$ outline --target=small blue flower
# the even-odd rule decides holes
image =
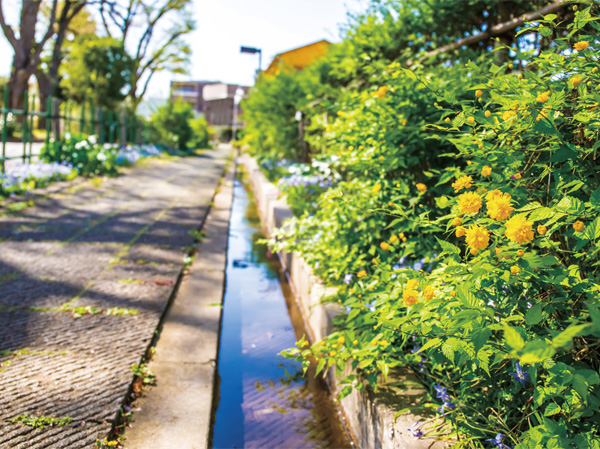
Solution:
[[[351,273],[349,273],[345,275],[344,279],[344,283],[349,284],[352,280],[353,278],[353,274]]]
[[[368,308],[370,312],[375,312],[376,310],[374,304],[375,301],[374,301],[370,303],[365,303],[364,306]]]
[[[498,433],[494,439],[488,439],[485,441],[490,442],[496,447],[500,449],[511,449],[510,447],[504,444],[503,444],[502,440],[504,439],[505,435],[501,433]]]
[[[495,307],[495,303],[492,299],[488,299],[488,305],[492,307]]]
[[[413,437],[418,438],[422,437],[423,436],[423,432],[420,430],[415,428],[419,425],[419,421],[415,422],[410,428],[406,429],[413,434]]]
[[[423,268],[423,263],[419,261],[420,262],[415,263],[413,267],[413,269],[417,271],[421,271]]]
[[[521,366],[519,362],[516,362],[516,372],[514,373],[509,373],[509,375],[513,377],[516,380],[521,383],[522,387],[525,388],[525,382],[529,381],[529,373],[527,372],[523,372]]]

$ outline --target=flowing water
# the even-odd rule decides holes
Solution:
[[[282,358],[278,352],[294,346],[296,341],[305,333],[301,319],[288,285],[280,274],[282,269],[275,256],[268,256],[264,245],[256,244],[262,236],[254,204],[241,183],[236,180],[230,225],[226,284],[218,361],[218,377],[212,433],[212,448],[351,448],[350,443],[338,411],[323,381],[310,376],[303,378],[299,364]]]

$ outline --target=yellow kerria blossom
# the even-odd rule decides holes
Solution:
[[[491,201],[492,200],[496,197],[498,196],[502,196],[504,194],[499,190],[495,189],[487,193],[486,197],[487,201]],[[511,196],[508,194],[507,194],[507,195]]]
[[[486,110],[484,114],[485,116],[485,117],[489,118],[492,114],[489,110]]]
[[[418,285],[418,281],[415,279],[411,279],[407,281],[406,288],[410,290],[415,290]]]
[[[547,227],[543,225],[538,225],[537,230],[537,232],[541,235],[545,235],[545,234],[547,231]]]
[[[470,254],[474,256],[477,256],[479,254],[479,250],[475,249],[476,248],[471,248],[470,250]]]
[[[372,191],[375,193],[378,193],[381,189],[381,185],[379,184],[377,184],[372,187]]]
[[[395,235],[392,235],[389,240],[391,244],[392,243],[393,243],[397,241],[398,239],[399,238]]]
[[[403,302],[408,306],[414,304],[418,303],[418,293],[416,290],[408,289],[404,291],[402,297]]]
[[[435,292],[434,288],[430,286],[426,287],[423,293],[424,297],[427,301],[431,301],[434,298]]]
[[[539,121],[543,119],[548,119],[548,110],[549,109],[545,108],[541,111],[539,112],[536,118],[536,121]]]
[[[473,181],[471,176],[463,176],[459,178],[453,183],[452,182],[452,187],[454,188],[456,193],[463,189],[466,189],[472,186]]]
[[[446,123],[448,123],[452,120],[448,117],[446,117],[445,120]]]
[[[482,96],[483,92],[480,90],[476,90],[475,95],[478,98]]]
[[[542,93],[537,96],[536,101],[540,103],[545,103],[549,98],[551,92],[549,91],[545,91],[547,92]]]
[[[510,270],[512,274],[519,274],[521,270],[518,266],[515,265],[511,267]]]
[[[515,176],[515,179],[520,180],[522,177],[523,176],[519,173],[517,173],[513,176]]]
[[[468,117],[467,121],[469,124],[473,124],[475,121],[474,117]]]
[[[357,277],[360,278],[365,277],[367,274],[366,270],[361,270],[357,273]]]
[[[419,192],[425,192],[427,189],[426,185],[422,183],[418,183],[417,182],[416,187]]]
[[[582,79],[580,76],[573,76],[570,81],[573,86],[575,87],[579,85],[581,83]]]
[[[374,97],[379,98],[383,98],[387,92],[388,91],[388,87],[386,86],[382,86],[376,90],[373,94]]]
[[[594,67],[592,70],[593,75],[594,74],[598,72],[598,67]]]
[[[573,225],[573,229],[577,232],[581,232],[584,230],[585,226],[583,222],[578,220]]]
[[[455,226],[459,226],[463,223],[462,222],[461,218],[457,217],[452,220],[451,225]]]
[[[490,231],[484,228],[477,225],[474,225],[469,227],[466,231],[466,242],[468,246],[472,249],[481,250],[485,249],[489,244],[489,235]]]
[[[458,201],[458,205],[459,211],[463,214],[470,214],[479,212],[482,205],[482,200],[481,196],[474,192],[467,192],[459,196]]]
[[[490,176],[492,172],[492,168],[486,165],[482,168],[481,175],[485,177]]]
[[[517,243],[526,243],[532,241],[534,237],[532,226],[533,226],[533,222],[529,221],[524,217],[520,215],[516,215],[508,220],[505,225],[506,227],[505,236],[510,240]]]
[[[520,257],[522,257],[524,254],[524,250],[518,250],[517,252],[517,256]]]
[[[340,336],[337,341],[339,345],[341,345],[345,343],[345,338],[344,336]]]
[[[380,248],[385,251],[386,249],[387,251],[390,247],[390,246],[387,242],[381,242],[380,244]]]
[[[380,162],[384,161],[384,157],[382,156],[381,156],[378,158]]]
[[[505,122],[506,121],[512,118],[517,115],[517,112],[516,112],[512,110],[508,110],[503,113],[502,118]]]
[[[587,49],[589,46],[589,45],[588,41],[581,41],[574,44],[574,46],[575,50],[579,51]]]
[[[328,354],[332,357],[334,357],[336,355],[336,351],[334,350],[332,351]]]
[[[496,194],[490,197],[488,194],[487,211],[487,215],[494,219],[499,221],[503,221],[509,218],[514,208],[510,206],[511,198],[510,194],[506,193],[501,195]]]
[[[460,238],[461,237],[465,235],[466,231],[464,227],[461,226],[457,228],[455,233],[456,237]]]

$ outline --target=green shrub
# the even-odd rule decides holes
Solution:
[[[118,148],[109,144],[102,145],[98,144],[95,136],[89,136],[85,138],[81,136],[71,135],[66,135],[65,140],[58,142],[51,141],[49,146],[44,146],[41,151],[40,157],[43,161],[50,162],[65,162],[70,164],[77,170],[80,175],[88,176],[105,175],[113,176],[118,174],[117,159]]]
[[[600,273],[600,180],[597,153],[600,144],[598,4],[575,12],[573,20],[556,25],[557,16],[547,16],[523,31],[554,37],[551,45],[526,51],[498,46],[497,51],[512,55],[505,63],[486,54],[464,64],[422,66],[414,63],[411,71],[389,58],[364,58],[362,63],[335,55],[314,70],[330,65],[329,74],[360,78],[362,83],[315,85],[313,91],[323,95],[309,116],[313,151],[331,156],[327,165],[341,180],[317,199],[294,194],[287,197],[299,216],[274,249],[298,250],[322,278],[339,287],[336,298],[348,311],[336,320],[337,330],[322,342],[290,350],[287,356],[319,360],[318,370],[335,365],[340,373],[350,363],[355,372],[343,380],[342,396],[378,383],[394,367],[411,365],[431,394],[422,408],[438,409],[438,418],[421,429],[426,433],[437,429],[463,447],[498,447],[499,441],[516,448],[565,447],[600,448],[600,339]],[[264,137],[270,144],[259,148],[262,158],[274,160],[293,146],[294,136],[275,144],[269,125],[255,125],[247,131],[250,144]],[[281,176],[281,166],[263,162],[273,176]],[[346,47],[368,46],[355,38]],[[290,104],[285,98],[280,106],[268,105],[272,111]],[[382,24],[367,22],[374,31]],[[274,101],[275,96],[264,96],[262,101]]]
[[[212,131],[204,118],[199,117],[194,119],[190,120],[190,125],[192,130],[193,136],[188,146],[192,149],[201,149],[210,148],[210,143]]]

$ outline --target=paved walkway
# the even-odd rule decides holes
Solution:
[[[36,202],[36,206],[22,211],[19,215],[0,217],[0,448],[87,448],[107,435],[133,380],[131,366],[140,362],[158,325],[182,268],[184,249],[194,241],[189,231],[198,228],[204,217],[231,150],[222,147],[199,157],[152,161],[128,175],[110,180],[95,188],[85,187],[73,193],[57,194]],[[73,418],[69,425],[34,429],[10,421],[20,415]]]

